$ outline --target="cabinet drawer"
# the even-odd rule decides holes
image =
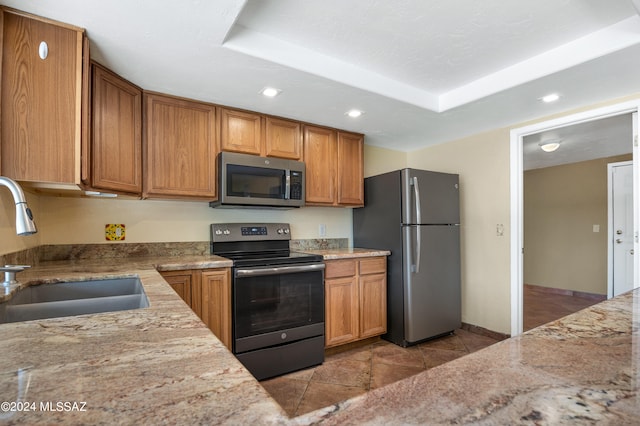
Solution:
[[[382,256],[383,257],[377,257],[360,260],[360,266],[359,271],[360,275],[364,275],[378,273],[382,273],[386,271],[386,257]]]
[[[339,260],[326,262],[325,277],[326,279],[341,277],[347,277],[356,275],[356,260]]]

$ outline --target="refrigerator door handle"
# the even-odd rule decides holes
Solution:
[[[416,260],[415,265],[413,269],[415,273],[419,273],[421,260],[421,226],[420,226],[422,222],[421,217],[421,210],[420,193],[418,179],[415,175],[412,179],[413,186],[415,199],[416,213],[416,245],[415,243]]]
[[[419,225],[415,226],[416,230],[416,246],[415,244],[416,250],[416,261],[415,265],[414,270],[415,273],[419,273],[420,269],[421,257],[421,227],[422,226]]]
[[[421,215],[421,209],[420,192],[419,187],[418,178],[414,176],[412,179],[414,189],[415,201],[416,220],[416,224],[422,224]]]

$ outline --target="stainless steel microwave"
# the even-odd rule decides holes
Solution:
[[[303,206],[305,202],[305,166],[303,162],[276,158],[261,157],[253,155],[225,152],[221,152],[217,157],[218,172],[219,200],[210,203],[210,207],[217,207],[240,208],[244,207],[265,208],[295,208]]]

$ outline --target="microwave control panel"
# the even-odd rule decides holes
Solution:
[[[295,171],[291,171],[290,176],[290,199],[298,200],[302,200],[302,191],[303,181],[302,183],[303,175],[301,172]]]

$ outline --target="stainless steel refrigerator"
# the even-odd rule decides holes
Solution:
[[[388,260],[387,299],[388,331],[383,338],[399,345],[406,346],[434,337],[449,333],[461,326],[460,222],[459,207],[459,175],[412,169],[402,169],[365,179],[365,207],[353,209],[353,232],[354,246],[359,247],[391,250]]]

